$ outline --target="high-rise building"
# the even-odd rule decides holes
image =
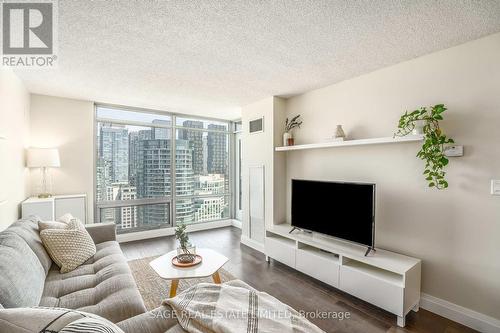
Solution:
[[[99,157],[109,162],[111,166],[110,181],[113,182],[121,182],[123,181],[128,182],[128,169],[129,171],[128,158],[129,154],[128,130],[123,126],[115,125],[111,126],[104,123],[100,128],[99,139]]]
[[[201,175],[206,173],[206,169],[205,165],[206,163],[204,159],[204,145],[203,136],[204,132],[199,130],[179,129],[179,139],[185,140],[189,142],[189,146],[192,151],[192,163],[193,173],[196,175]],[[187,120],[183,122],[183,127],[203,129],[203,123],[204,122],[200,121]]]
[[[148,139],[144,140],[138,140],[136,150],[136,178],[137,194],[139,198],[154,198],[163,197],[171,193],[171,178],[170,174],[171,170],[171,151],[170,149],[171,141],[163,139]],[[139,211],[140,220],[145,224],[163,224],[170,223],[169,205],[157,204],[155,205],[146,205],[141,207]]]
[[[130,132],[129,135],[129,168],[128,172],[129,176],[129,183],[133,185],[136,185],[137,170],[136,169],[137,161],[136,163],[137,156],[136,152],[138,144],[139,137],[139,133],[137,132]]]
[[[225,179],[223,175],[217,174],[212,174],[208,175],[195,177],[195,186],[196,190],[195,193],[196,195],[219,194],[224,194],[225,190]]]
[[[162,197],[171,194],[171,140],[158,139],[142,140],[138,139],[137,143],[136,154],[137,194],[139,198],[149,198]],[[181,221],[185,223],[189,223],[193,221],[193,201],[191,198],[187,199],[181,199],[180,196],[191,196],[194,192],[194,185],[192,163],[192,151],[187,140],[177,140],[175,157],[176,159],[176,194],[178,197],[176,209],[177,213],[177,221]],[[169,210],[168,205],[158,205],[144,206],[140,207],[139,214],[140,220],[145,224],[161,224],[170,223]]]
[[[114,216],[115,222],[120,229],[128,229],[137,227],[137,206],[132,205],[130,206],[121,207],[115,209]],[[132,200],[136,199],[136,187],[130,185],[126,182],[121,182],[117,183],[114,183],[109,186],[109,194],[112,198],[109,199],[113,200]]]
[[[200,222],[223,218],[225,210],[228,208],[224,195],[220,197],[204,197],[194,199],[194,218],[195,222]],[[210,175],[195,177],[195,189],[196,187],[195,195],[203,196],[204,195],[223,194],[225,187],[225,176],[218,174],[208,174]]]
[[[172,129],[170,128],[157,127],[153,127],[152,139],[166,139],[170,140],[171,138]],[[171,126],[172,124],[170,120],[164,120],[156,119],[151,122],[154,124],[158,124],[167,126]]]
[[[226,180],[228,177],[228,169],[227,162],[228,158],[227,147],[227,133],[208,132],[207,141],[208,152],[207,153],[207,168],[208,174],[221,174],[226,176]],[[209,130],[214,130],[225,131],[226,127],[225,125],[209,124],[208,127]]]
[[[193,222],[193,202],[192,198],[181,199],[180,196],[192,196],[194,193],[194,183],[192,151],[189,141],[183,140],[177,140],[175,153],[176,155],[176,195],[178,199],[176,206],[176,219],[178,223],[189,223]]]
[[[137,149],[139,140],[147,140],[152,139],[152,130],[140,130],[138,131],[129,133],[129,183],[132,185],[136,185],[137,179],[136,181],[137,175]]]
[[[101,157],[98,157],[96,163],[96,201],[106,200],[106,191],[107,187],[110,183],[111,175],[111,163]]]
[[[220,219],[224,217],[224,210],[226,206],[224,197],[210,197],[206,198],[196,198],[194,204],[195,213],[194,214],[194,218],[196,222],[208,221],[213,220]]]

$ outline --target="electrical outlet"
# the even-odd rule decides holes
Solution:
[[[500,196],[500,180],[491,180],[491,195],[493,195]]]
[[[462,145],[449,145],[444,148],[444,155],[448,157],[460,157],[464,155],[464,150]]]

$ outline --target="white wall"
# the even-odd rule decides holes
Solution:
[[[431,295],[496,318],[500,318],[500,198],[490,196],[490,179],[500,179],[500,33],[478,40],[377,71],[369,74],[297,96],[286,101],[287,116],[302,114],[304,123],[295,133],[296,143],[320,142],[334,134],[336,124],[343,124],[349,138],[363,138],[391,136],[402,113],[419,107],[443,103],[449,108],[442,123],[444,131],[465,147],[465,157],[451,159],[447,176],[451,188],[441,191],[430,189],[422,176],[423,162],[414,157],[420,144],[414,143],[287,152],[287,186],[292,178],[328,180],[365,181],[377,182],[376,246],[423,259],[422,291]]]
[[[285,160],[284,156],[278,156],[274,154],[274,146],[280,145],[282,140],[281,125],[284,121],[285,111],[285,100],[275,97],[270,97],[263,100],[253,103],[242,108],[242,124],[243,128],[242,137],[242,197],[243,215],[242,228],[243,240],[249,236],[249,168],[256,166],[264,166],[265,218],[266,225],[272,225],[276,219],[284,219],[285,207],[285,187],[284,166]],[[260,117],[264,117],[264,131],[260,133],[249,134],[249,121]]]
[[[0,138],[0,172],[0,230],[4,229],[20,217],[20,204],[29,194],[28,178],[29,171],[25,166],[25,150],[29,141],[29,107],[30,103],[29,94],[20,79],[9,69],[2,68],[0,71]]]
[[[53,184],[53,193],[58,194],[66,194],[87,193],[88,224],[93,222],[94,190],[94,158],[93,141],[94,125],[93,121],[94,107],[93,102],[56,97],[40,95],[31,95],[31,112],[30,117],[31,139],[31,147],[50,147],[59,148],[61,167],[51,169]],[[31,173],[31,190],[34,195],[39,182],[39,171],[35,169]]]

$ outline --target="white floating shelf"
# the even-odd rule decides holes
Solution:
[[[274,151],[289,151],[310,149],[327,148],[341,147],[352,146],[364,145],[387,144],[392,143],[413,142],[422,141],[424,137],[420,135],[418,136],[412,136],[398,137],[394,138],[392,137],[388,137],[365,139],[327,142],[297,145],[290,146],[276,147]]]

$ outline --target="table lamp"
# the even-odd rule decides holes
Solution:
[[[42,190],[38,197],[41,198],[47,198],[53,196],[48,191],[47,186],[48,168],[60,167],[60,161],[58,149],[54,148],[29,148],[27,152],[27,166],[30,168],[41,168],[42,172],[41,186]]]

